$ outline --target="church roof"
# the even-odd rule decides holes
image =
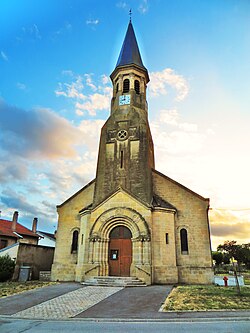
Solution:
[[[172,205],[157,195],[155,194],[154,193],[152,203],[153,207],[158,207],[170,209],[175,210],[177,209]]]
[[[116,67],[134,64],[146,69],[143,64],[138,46],[134,30],[131,22],[129,22],[129,23],[125,37],[116,66]]]

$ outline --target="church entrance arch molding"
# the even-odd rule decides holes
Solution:
[[[108,239],[111,229],[118,225],[122,225],[126,227],[131,231],[132,235],[132,240],[142,237],[150,238],[150,233],[148,225],[144,218],[141,215],[141,214],[134,210],[129,208],[125,208],[121,207],[122,208],[113,208],[106,211],[99,216],[96,220],[91,229],[90,234],[90,238],[97,235],[102,239]]]

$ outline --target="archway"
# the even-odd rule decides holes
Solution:
[[[111,231],[109,236],[110,240],[109,245],[109,261],[108,259],[109,267],[109,276],[130,276],[130,268],[132,260],[132,244],[131,240],[132,236],[131,232],[126,226],[121,225],[114,227]]]

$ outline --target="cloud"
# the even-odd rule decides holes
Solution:
[[[94,92],[95,90],[96,92],[97,88],[93,83],[91,75],[92,76],[91,74],[86,74],[84,75],[86,80],[86,85],[90,87]]]
[[[53,31],[52,38],[58,37],[64,33],[70,33],[72,30],[72,24],[68,22],[64,22],[66,23],[60,28],[54,32]]]
[[[213,209],[209,211],[210,220],[210,224],[213,246],[214,250],[219,244],[223,244],[227,240],[236,240],[239,244],[246,243],[250,242],[249,235],[250,222],[250,218],[249,211],[245,210],[234,211],[229,209],[219,210],[221,209]]]
[[[189,90],[189,86],[187,81],[182,75],[176,74],[174,70],[170,68],[166,68],[160,72],[151,72],[150,74],[149,91],[150,96],[156,97],[162,95],[166,95],[169,91],[170,87],[174,89],[176,93],[176,100],[179,101],[185,99],[188,94]]]
[[[22,27],[22,31],[24,35],[28,35],[29,36],[33,38],[31,39],[41,39],[41,35],[37,25],[35,24],[31,25],[33,26],[26,27]]]
[[[74,103],[75,111],[78,116],[83,116],[86,112],[91,116],[96,116],[96,112],[102,110],[108,109],[110,105],[110,101],[112,94],[112,88],[110,84],[109,78],[105,75],[101,75],[96,83],[94,80],[94,74],[87,73],[82,75],[76,74],[68,70],[63,72],[63,74],[66,75],[71,82],[70,83],[66,82],[65,83],[59,82],[58,87],[55,91],[56,96],[64,97],[72,99],[73,103]]]
[[[1,201],[5,206],[14,210],[22,211],[26,211],[33,215],[36,215],[37,211],[37,210],[36,206],[32,205],[31,204],[27,202],[27,197],[21,194],[9,189],[10,190],[4,190],[1,195],[0,198]]]
[[[124,9],[128,8],[128,4],[124,1],[119,1],[116,5],[116,7],[123,9]]]
[[[27,111],[7,104],[3,101],[0,101],[0,118],[1,140],[2,142],[1,147],[3,151],[11,151],[11,155],[15,154],[19,156],[27,157],[36,159],[65,157],[66,158],[72,157],[76,155],[75,147],[73,146],[79,143],[80,133],[70,122],[54,113],[54,112],[48,109],[38,109]]]
[[[86,97],[82,92],[84,88],[83,82],[83,78],[81,76],[77,76],[74,82],[70,83],[63,83],[59,82],[58,85],[58,89],[56,90],[55,91],[56,96],[63,96],[69,98],[79,99],[82,100],[86,99]]]
[[[99,24],[99,19],[88,19],[87,21],[86,19],[86,24],[89,25],[95,26]]]
[[[4,61],[8,62],[9,60],[5,52],[1,51],[1,56]]]
[[[161,110],[159,113],[157,118],[152,122],[151,127],[155,146],[158,151],[164,152],[168,155],[182,155],[182,156],[196,153],[202,149],[206,136],[203,131],[199,131],[197,124],[184,122],[181,121],[181,117],[176,109],[169,110]]]
[[[142,14],[146,14],[144,13],[148,12],[149,8],[149,5],[147,0],[142,0],[138,8],[138,11]]]
[[[108,108],[110,104],[110,96],[97,93],[88,96],[88,101],[82,104],[77,102],[76,105],[76,109],[78,112],[79,115],[79,111],[87,111],[89,115],[94,116],[96,115],[96,111],[99,110],[101,110],[108,109]]]
[[[28,174],[27,166],[24,162],[19,159],[15,159],[15,163],[9,160],[8,156],[9,157],[6,153],[5,155],[1,155],[0,174],[0,183],[2,184],[12,182],[13,184],[13,181],[20,180],[20,181],[25,180]]]
[[[17,82],[16,86],[17,86],[18,89],[23,90],[23,91],[27,89],[26,85],[23,83]]]

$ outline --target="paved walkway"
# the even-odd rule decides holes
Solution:
[[[92,287],[88,286],[90,287],[81,288],[50,300],[34,306],[22,311],[18,312],[11,316],[22,318],[45,319],[61,319],[74,317],[78,314],[98,303],[104,299],[123,289],[122,287],[100,287],[96,286]]]
[[[145,287],[133,287],[129,288],[113,287],[99,287],[95,286],[91,287],[84,286],[79,283],[62,283],[29,291],[0,299],[0,315],[5,316],[11,315],[13,319],[16,318],[29,318],[58,319],[77,318],[99,320],[154,320],[194,320],[232,318],[250,318],[250,311],[227,311],[187,312],[159,312],[160,307],[171,290],[172,286],[157,285]]]

